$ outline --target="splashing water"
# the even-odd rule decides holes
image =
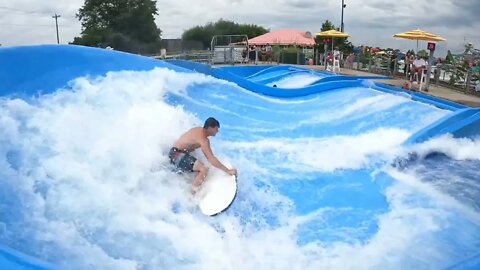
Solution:
[[[0,103],[0,204],[1,209],[0,240],[9,246],[67,269],[366,269],[443,268],[478,252],[480,245],[480,216],[478,208],[468,200],[459,200],[458,186],[451,185],[445,180],[442,185],[432,184],[431,178],[438,170],[421,170],[427,159],[407,168],[399,169],[389,165],[391,161],[412,151],[423,153],[443,151],[458,162],[480,160],[479,141],[444,138],[408,148],[401,145],[411,134],[443,116],[448,112],[398,96],[363,88],[349,88],[292,99],[274,99],[252,93],[229,83],[198,74],[177,73],[166,69],[156,69],[148,72],[113,72],[95,79],[79,78],[69,84],[71,89],[62,89],[28,102],[19,99],[1,98]],[[220,120],[221,128],[217,137],[211,139],[213,151],[222,160],[228,160],[239,169],[239,192],[236,201],[228,211],[216,217],[202,216],[188,193],[191,175],[179,175],[172,172],[166,154],[178,136],[193,125],[199,125],[210,115]],[[479,173],[472,167],[467,175],[458,176],[478,189]],[[205,160],[200,152],[196,156]]]

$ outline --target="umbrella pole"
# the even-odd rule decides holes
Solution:
[[[324,60],[323,58],[324,62],[323,60],[325,71],[327,68],[327,54],[328,44],[325,43],[324,46]]]
[[[416,43],[416,52],[418,55],[418,44],[419,40],[417,38]]]

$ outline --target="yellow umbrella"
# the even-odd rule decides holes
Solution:
[[[332,29],[333,30],[329,30],[316,33],[315,36],[330,37],[332,37],[332,51],[333,49],[333,38],[337,37],[338,38],[346,38],[351,36],[346,33],[345,33]]]
[[[419,40],[430,41],[445,41],[446,39],[431,33],[418,29],[414,30],[412,30],[400,33],[393,35],[393,37],[408,39],[417,41],[417,53],[418,51],[418,42]]]
[[[418,42],[419,40],[430,41],[445,41],[446,39],[442,37],[436,35],[419,29],[415,29],[417,30],[413,30],[401,33],[395,34],[394,37],[409,39],[418,41],[417,42],[417,54],[418,52]],[[426,89],[428,89],[430,80],[431,68],[431,64],[429,64],[427,69],[426,84]],[[432,63],[433,59],[433,50],[429,55],[429,63]]]
[[[344,38],[349,37],[351,36],[347,34],[336,30],[326,30],[328,31],[324,31],[314,34],[317,36],[331,37],[335,37]]]

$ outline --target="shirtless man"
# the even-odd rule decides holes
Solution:
[[[220,126],[219,122],[214,118],[210,117],[205,122],[204,127],[194,127],[185,133],[175,142],[174,147],[171,148],[169,154],[170,162],[175,165],[176,168],[184,172],[195,172],[197,173],[192,183],[193,194],[195,193],[204,180],[208,172],[208,168],[200,161],[189,154],[197,148],[200,148],[210,163],[214,166],[222,170],[231,175],[236,175],[237,173],[236,168],[229,169],[226,167],[213,155],[208,137],[216,135]]]

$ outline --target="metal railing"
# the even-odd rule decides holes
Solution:
[[[170,53],[164,56],[153,56],[154,58],[159,59],[171,59],[188,60],[198,62],[206,63],[210,63],[212,58],[212,52],[207,50],[203,51],[194,51],[176,52]]]
[[[445,86],[471,94],[480,95],[480,69],[459,66],[458,64],[450,64],[441,63],[432,66],[430,78],[430,84]],[[344,58],[341,62],[341,67],[372,73],[386,75],[393,77],[405,77],[407,80],[409,71],[403,60],[399,61],[395,59],[392,65],[389,57],[376,57],[359,59],[359,57],[355,57],[354,61],[350,63]]]

